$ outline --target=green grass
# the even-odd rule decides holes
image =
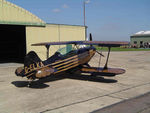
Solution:
[[[111,51],[150,51],[150,49],[136,48],[129,48],[117,47],[113,47],[112,46]],[[108,48],[106,47],[96,47],[97,50],[106,51],[108,51]]]

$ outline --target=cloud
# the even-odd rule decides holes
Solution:
[[[90,0],[88,0],[84,2],[87,4],[90,3]]]
[[[69,8],[70,7],[66,4],[63,4],[62,8],[67,9],[65,8]]]
[[[61,12],[63,9],[66,9],[70,7],[66,4],[63,4],[62,7],[53,9],[52,12],[57,13]]]
[[[57,8],[52,10],[52,11],[56,13],[57,13],[61,12],[61,10]]]

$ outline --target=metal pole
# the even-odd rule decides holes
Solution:
[[[58,25],[58,29],[59,39],[59,43],[61,39],[60,38],[60,25]],[[59,44],[59,48],[60,50],[60,46]]]
[[[108,67],[107,68],[109,56],[110,55],[110,51],[111,47],[108,47],[108,53],[106,63],[104,67],[104,69],[107,69]]]
[[[84,13],[83,11],[84,15],[84,27],[85,25],[85,0],[83,3]]]
[[[85,33],[85,40],[86,42],[87,34],[87,29],[86,24],[86,20],[85,17],[86,19],[85,15],[86,17],[85,12],[85,6],[86,2],[84,0],[83,5],[83,11],[84,21]]]
[[[87,27],[85,25],[85,42],[87,38]]]
[[[47,48],[47,60],[49,57],[49,51],[50,45],[46,45],[45,47]]]

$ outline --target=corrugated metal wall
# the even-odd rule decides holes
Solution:
[[[40,57],[40,58],[45,59],[46,59],[46,48],[44,47],[36,47],[30,45],[34,43],[44,42],[61,41],[74,41],[85,40],[85,27],[83,26],[78,26],[64,25],[50,24],[45,27],[26,27],[26,34],[27,52],[28,52],[32,50],[36,51]],[[51,46],[50,49],[50,55],[52,55],[55,51],[61,47],[63,46]]]
[[[40,19],[36,16],[24,9],[16,5],[11,3],[4,0],[0,0],[0,24],[8,24],[23,25],[32,25],[45,26],[45,22]]]

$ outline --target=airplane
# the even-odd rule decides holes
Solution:
[[[113,76],[125,73],[125,70],[120,68],[109,68],[108,66],[108,62],[110,54],[111,47],[118,47],[126,45],[128,45],[128,42],[110,41],[92,41],[92,36],[90,33],[90,38],[89,36],[90,41],[69,41],[51,42],[47,42],[32,44],[32,46],[45,46],[47,50],[47,60],[42,61],[34,51],[31,51],[25,56],[24,61],[24,66],[22,67],[18,67],[15,72],[15,73],[17,76],[26,77],[30,80],[31,80],[29,84],[34,80],[37,79],[45,78],[45,77],[54,75],[59,74],[63,72],[69,73],[73,73],[80,72],[81,74],[84,73],[90,73],[92,77],[93,76],[99,75],[100,76]],[[105,67],[93,67],[88,64],[88,63],[97,52],[99,55],[104,57],[104,55],[98,51],[96,49],[93,45],[96,45],[102,47],[108,47],[108,52],[105,65],[103,66]],[[55,54],[49,57],[49,52],[50,46],[55,45],[67,45],[70,44],[74,45],[74,49],[73,49],[68,52],[64,54],[61,53],[61,51],[56,51]],[[85,45],[81,47],[80,46],[80,45]]]

